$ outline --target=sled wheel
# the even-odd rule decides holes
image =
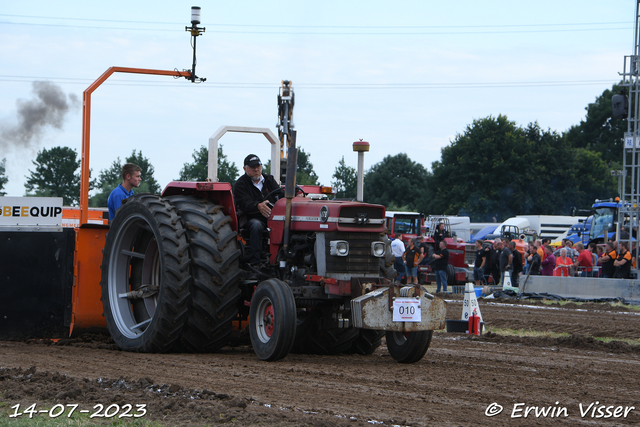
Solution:
[[[382,240],[385,245],[385,253],[384,257],[380,258],[380,276],[389,280],[393,280],[397,276],[397,272],[394,267],[395,259],[392,252],[391,247],[391,243],[388,238],[386,234],[384,234]]]
[[[381,340],[385,333],[384,331],[361,329],[358,336],[354,341],[351,349],[352,353],[364,355],[369,355],[374,353],[377,348],[381,345]]]
[[[186,196],[171,196],[166,199],[176,208],[186,232],[189,245],[190,269],[192,280],[190,286],[189,311],[186,324],[180,335],[182,349],[190,351],[216,351],[226,344],[233,328],[232,322],[238,314],[237,303],[241,295],[239,286],[240,270],[239,266],[240,252],[237,246],[237,233],[230,228],[231,218],[225,215],[222,207],[209,200]]]
[[[103,255],[101,283],[103,310],[108,330],[116,344],[123,350],[143,352],[168,352],[178,339],[187,318],[190,276],[188,266],[187,239],[176,211],[167,201],[156,195],[143,194],[130,197],[118,210],[107,235]]]
[[[249,323],[251,341],[254,351],[260,360],[273,361],[285,358],[292,348],[296,332],[296,306],[292,291],[287,284],[277,279],[272,278],[260,283],[254,292],[251,302]]]
[[[399,363],[413,363],[421,360],[428,350],[432,337],[432,330],[427,331],[407,332],[386,331],[386,337],[387,347],[390,355]]]

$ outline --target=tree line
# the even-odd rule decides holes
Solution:
[[[564,136],[550,130],[541,129],[536,122],[522,127],[501,115],[475,120],[462,134],[458,134],[450,144],[442,149],[440,161],[433,162],[431,171],[426,171],[423,166],[414,162],[404,154],[389,156],[372,168],[377,173],[365,175],[365,200],[378,203],[387,200],[387,204],[399,206],[425,213],[468,216],[475,222],[499,222],[518,214],[539,215],[569,215],[572,206],[588,207],[598,198],[611,197],[617,186],[610,173],[611,166],[603,160],[601,154],[588,149],[575,147]]]
[[[585,118],[562,134],[548,129],[542,129],[537,121],[521,127],[503,115],[474,120],[446,146],[442,148],[440,160],[433,162],[430,171],[404,153],[388,156],[367,171],[364,178],[364,202],[384,204],[390,210],[411,210],[433,215],[454,215],[469,216],[473,222],[500,222],[516,215],[569,215],[572,207],[586,208],[591,206],[595,200],[617,196],[617,182],[609,171],[622,168],[623,136],[627,128],[627,120],[612,120],[611,96],[622,91],[617,84],[611,90],[607,89],[585,108],[587,112]],[[336,187],[345,189],[345,197],[355,197],[355,185],[351,184],[355,171],[344,172],[344,165],[339,164],[334,175]]]
[[[617,183],[610,173],[610,169],[619,169],[622,163],[623,137],[627,127],[627,120],[613,120],[611,116],[611,96],[621,91],[617,84],[607,89],[585,108],[587,114],[581,122],[562,133],[542,128],[536,121],[522,127],[503,115],[474,120],[446,146],[442,148],[440,160],[433,162],[430,171],[404,153],[387,156],[364,173],[364,202],[383,204],[390,210],[412,210],[427,214],[464,215],[477,222],[501,221],[517,214],[569,214],[571,206],[589,207],[596,198],[607,198],[616,195]],[[65,205],[77,205],[79,201],[80,165],[76,150],[66,147],[39,150],[25,185],[27,195],[63,197]],[[135,163],[142,167],[143,182],[137,192],[159,193],[162,189],[154,177],[154,168],[141,151],[134,151],[122,161],[118,158],[90,181],[90,190],[94,190],[89,205],[97,207],[106,206],[108,195],[121,181],[120,170],[124,163]],[[343,155],[334,170],[331,183],[337,190],[336,198],[351,199],[356,197],[356,169],[346,164]],[[193,161],[184,164],[176,181],[205,181],[207,176],[208,148],[203,145],[192,154]],[[320,183],[311,163],[311,154],[299,147],[296,183],[314,185]],[[241,168],[228,160],[221,145],[218,149],[218,181],[235,183]],[[6,158],[0,162],[0,196],[8,180],[5,174]],[[269,174],[271,165],[269,160],[265,165],[265,171]]]

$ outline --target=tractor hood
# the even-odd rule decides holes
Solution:
[[[354,232],[384,232],[385,228],[385,207],[381,205],[376,205],[359,202],[351,202],[316,199],[307,194],[307,197],[298,196],[293,199],[291,225],[291,231],[327,232],[331,231]],[[286,199],[280,199],[275,205],[267,224],[271,230],[272,243],[277,243],[281,241],[284,228],[285,210]]]

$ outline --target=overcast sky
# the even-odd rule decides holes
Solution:
[[[327,185],[342,155],[350,166],[358,165],[351,144],[361,138],[371,143],[371,151],[365,155],[365,169],[389,156],[403,152],[429,169],[446,145],[476,119],[502,114],[522,126],[537,120],[541,127],[563,132],[585,117],[585,107],[620,78],[624,56],[633,53],[635,2],[630,0],[574,1],[343,1],[188,1],[110,2],[0,0],[0,159],[7,159],[8,196],[23,196],[25,178],[39,149],[65,145],[81,152],[81,103],[83,91],[111,66],[174,70],[191,68],[190,35],[183,30],[189,24],[191,5],[201,6],[205,34],[197,39],[198,55],[197,75],[208,79],[202,85],[160,76],[114,75],[92,95],[91,166],[95,175],[118,157],[124,159],[134,149],[142,151],[155,167],[155,176],[162,187],[179,176],[179,170],[221,125],[269,127],[276,132],[278,88],[282,79],[292,80],[296,96],[294,119],[299,144],[308,154],[322,182]],[[228,157],[240,167],[246,154],[253,152],[268,160],[270,147],[263,137],[229,134],[220,140]],[[38,111],[37,89],[57,88],[66,105],[58,103],[55,111]],[[36,84],[46,80],[54,85]]]

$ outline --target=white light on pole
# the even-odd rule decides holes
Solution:
[[[197,6],[192,6],[191,9],[191,23],[194,25],[199,25],[201,21],[200,19],[201,11],[201,7]]]

